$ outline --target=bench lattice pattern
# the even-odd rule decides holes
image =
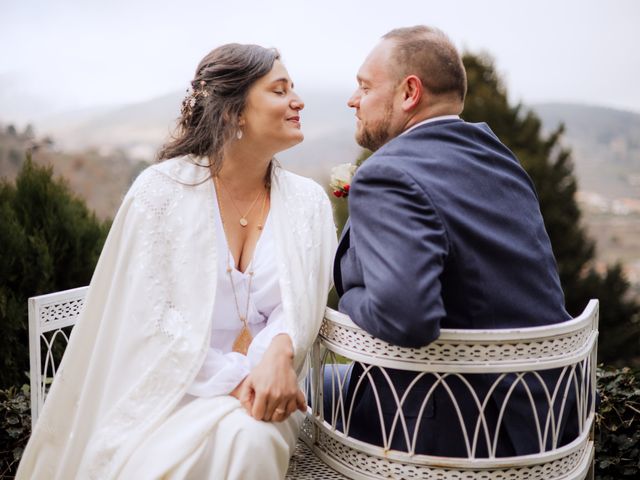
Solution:
[[[404,348],[390,345],[361,330],[344,315],[328,309],[318,339],[310,356],[310,387],[312,404],[301,430],[300,441],[292,458],[287,479],[448,479],[466,480],[477,479],[563,479],[584,478],[590,474],[594,449],[591,434],[594,420],[596,351],[598,318],[598,301],[592,300],[580,317],[569,322],[540,328],[482,331],[443,329],[438,340],[422,348]],[[487,398],[477,394],[469,384],[468,395],[478,404],[478,418],[475,429],[465,433],[467,458],[433,457],[416,453],[410,448],[406,451],[390,450],[393,435],[403,435],[408,446],[422,432],[409,430],[402,413],[403,397],[394,392],[398,409],[392,426],[382,423],[386,444],[382,446],[368,444],[349,436],[351,405],[342,393],[345,381],[335,366],[345,360],[370,372],[377,368],[387,380],[386,369],[408,370],[422,376],[432,375],[444,389],[449,381],[479,374],[495,374],[496,385],[507,377],[520,379],[520,384],[527,390],[525,379],[541,375],[546,370],[557,369],[565,380],[545,390],[549,407],[547,413],[539,418],[538,453],[521,457],[496,458],[491,452],[486,459],[475,454],[478,438],[490,436],[490,431],[483,424],[483,403]],[[81,312],[88,286],[77,289],[31,298],[29,304],[32,408],[32,419],[35,423],[73,327]],[[559,446],[555,431],[560,419],[550,410],[570,390],[576,398],[579,438],[567,445]],[[338,392],[324,392],[322,373],[329,371]],[[328,401],[328,419],[322,405]],[[365,381],[373,382],[372,375],[364,375]],[[371,412],[372,417],[381,416],[380,412]],[[425,408],[432,391],[424,399]]]

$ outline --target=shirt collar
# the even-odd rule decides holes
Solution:
[[[442,115],[424,120],[412,126],[406,130],[402,132],[399,136],[403,135],[418,127],[428,123],[431,123],[436,121],[447,120],[460,119],[459,115]]]

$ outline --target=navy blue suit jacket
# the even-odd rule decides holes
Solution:
[[[424,346],[438,337],[441,328],[489,329],[546,325],[568,320],[556,265],[532,182],[515,157],[499,140],[486,124],[473,124],[458,120],[442,120],[422,125],[388,142],[359,168],[352,182],[349,199],[349,224],[345,227],[336,255],[334,272],[336,288],[340,297],[339,309],[366,331],[392,344],[409,347]],[[422,432],[418,450],[424,453],[464,456],[461,437],[454,434],[455,412],[448,407],[446,399],[439,392],[427,409],[428,425]],[[534,433],[521,423],[531,416],[531,409],[524,406],[519,412],[517,406],[505,417],[499,455],[530,453]],[[376,441],[378,427],[369,425],[374,397],[366,387],[358,395],[351,431],[365,440]],[[425,385],[406,401],[404,410],[407,417],[412,416],[429,384]],[[413,374],[395,374],[396,388],[402,391],[410,382]],[[478,390],[489,387],[492,376],[471,379]],[[390,400],[383,407],[393,414],[396,404]],[[366,420],[359,428],[357,418],[363,414]],[[394,447],[404,448],[398,440]]]

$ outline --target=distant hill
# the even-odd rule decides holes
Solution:
[[[174,127],[183,97],[183,92],[176,92],[147,101],[109,109],[90,109],[53,116],[35,126],[39,147],[33,155],[37,163],[53,165],[55,174],[66,178],[73,190],[87,201],[90,208],[96,211],[100,218],[112,217],[132,179],[145,165],[152,162],[158,149],[169,137]],[[323,185],[327,185],[331,166],[354,161],[361,150],[353,140],[355,124],[353,113],[346,104],[349,93],[321,92],[301,92],[306,105],[301,115],[305,141],[291,149],[278,155],[278,159],[289,169],[311,177]],[[21,132],[7,133],[8,123],[0,126],[0,176],[13,180],[24,160],[25,154],[35,140],[32,133],[26,135]]]
[[[626,197],[640,199],[640,114],[608,108],[574,104],[551,103],[553,104],[537,104],[532,107],[540,117],[546,130],[552,130],[562,122],[566,128],[563,144],[572,148],[576,174],[581,190],[595,192],[609,199]]]
[[[609,201],[619,198],[640,199],[640,115],[613,109],[583,105],[554,103],[535,105],[531,107],[540,117],[547,132],[561,123],[565,124],[566,132],[562,143],[571,148],[580,189],[603,197]],[[85,152],[89,150],[111,159],[118,158],[118,163],[125,157],[133,166],[140,161],[152,162],[157,150],[172,132],[184,92],[175,92],[145,102],[109,109],[86,110],[53,117],[35,127],[39,136],[48,135],[54,139],[57,151]],[[277,156],[286,167],[311,177],[326,185],[331,165],[354,161],[360,150],[353,140],[355,124],[353,111],[345,105],[350,92],[320,91],[300,92],[306,104],[301,116],[305,142]],[[5,159],[5,169],[9,164],[9,159]]]
[[[67,152],[60,149],[50,137],[37,137],[31,132],[16,132],[14,127],[0,124],[0,177],[5,180],[14,181],[26,158],[27,152],[31,152],[34,163],[41,165],[52,166],[55,177],[64,179],[75,194],[86,201],[87,205],[101,219],[113,218],[124,194],[141,169],[147,166],[146,162],[133,162],[123,151],[114,150],[108,153],[102,153],[94,148],[88,148],[81,151]]]
[[[597,267],[604,270],[606,264],[621,262],[627,279],[631,282],[631,294],[640,299],[640,114],[607,108],[572,104],[540,104],[533,107],[542,120],[546,130],[550,130],[562,123],[567,127],[562,144],[571,148],[580,191],[578,197],[583,213],[584,223],[591,237],[596,241],[597,253]]]
[[[61,116],[53,116],[36,126],[38,130],[53,137],[62,148],[69,150],[79,150],[88,148],[117,149],[127,151],[130,155],[144,157],[150,161],[160,143],[169,135],[180,108],[181,95],[174,93],[143,102],[114,108],[87,116],[85,112],[71,113]]]
[[[562,122],[566,128],[562,144],[571,149],[580,191],[578,198],[583,210],[585,225],[597,243],[599,262],[603,269],[608,262],[623,261],[628,279],[632,282],[635,294],[640,295],[640,115],[615,109],[573,104],[551,103],[530,106],[542,119],[544,131],[550,132]],[[180,91],[148,101],[111,109],[94,109],[58,115],[36,126],[39,147],[34,155],[35,162],[53,164],[56,175],[66,178],[72,188],[102,218],[113,217],[124,193],[139,170],[152,161],[158,148],[168,137],[173,127],[183,96]],[[332,165],[355,161],[360,151],[353,139],[355,124],[353,111],[345,105],[349,92],[317,92],[300,92],[306,104],[301,116],[305,142],[277,156],[283,164],[294,171],[311,177],[326,186]],[[34,132],[10,132],[7,124],[0,126],[0,176],[13,179],[24,159],[24,153],[34,142]]]
[[[148,101],[118,108],[87,118],[84,114],[75,119],[73,115],[68,115],[63,118],[53,117],[37,126],[38,130],[54,137],[61,148],[79,150],[88,148],[113,149],[124,151],[131,157],[151,161],[156,151],[173,131],[183,97],[183,92],[175,92]],[[317,178],[323,178],[328,166],[352,161],[358,156],[359,148],[352,139],[355,126],[353,112],[346,105],[348,93],[314,91],[300,94],[307,105],[301,114],[305,142],[279,155],[279,159],[292,170]]]

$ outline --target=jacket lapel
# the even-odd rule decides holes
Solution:
[[[340,266],[340,262],[342,257],[350,245],[350,224],[349,219],[347,219],[340,238],[334,259],[334,266],[333,270],[334,280],[334,284],[339,297],[344,293],[342,282],[342,278]]]

